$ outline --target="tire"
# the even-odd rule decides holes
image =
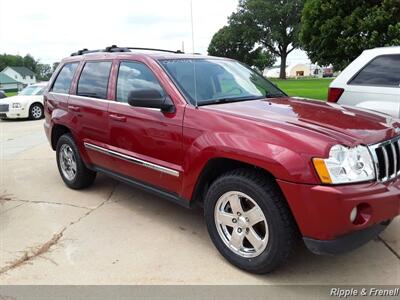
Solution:
[[[43,118],[44,116],[44,110],[43,106],[39,103],[34,103],[30,106],[29,111],[29,119],[32,120],[38,120]]]
[[[56,156],[58,169],[61,176],[65,184],[72,189],[82,189],[88,187],[93,184],[96,177],[96,172],[92,171],[86,167],[82,160],[79,152],[74,140],[70,134],[63,134],[59,139],[57,143],[56,150]]]
[[[266,176],[261,172],[245,169],[238,169],[225,174],[214,181],[207,193],[204,205],[204,212],[208,230],[212,241],[221,254],[230,262],[237,267],[246,271],[258,274],[263,274],[271,272],[279,266],[286,262],[297,241],[297,228],[289,208],[275,180]],[[242,209],[241,217],[237,217],[235,211]],[[230,217],[234,217],[236,221],[230,221]],[[258,220],[262,220],[254,225],[251,225]],[[242,245],[236,247],[231,245]],[[236,205],[240,202],[240,207]],[[258,210],[250,210],[256,208]]]

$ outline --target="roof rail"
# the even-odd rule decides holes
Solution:
[[[90,53],[101,52],[105,51],[100,49],[96,50],[89,50],[86,48],[79,50],[78,51],[71,54],[71,56],[76,56],[85,54]]]
[[[162,49],[151,48],[131,47],[119,47],[115,45],[111,46],[104,48],[106,49],[89,50],[86,48],[79,50],[78,51],[71,54],[71,56],[77,56],[85,54],[101,52],[130,52],[130,50],[138,50],[155,51],[172,53],[181,54],[185,53],[179,50],[175,51]]]
[[[154,51],[165,52],[179,54],[184,54],[184,52],[180,50],[172,51],[174,50],[169,50],[153,48],[149,48],[135,47],[127,47],[128,49],[135,50],[143,50]]]

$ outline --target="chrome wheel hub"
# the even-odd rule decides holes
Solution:
[[[77,165],[75,156],[73,151],[69,145],[65,144],[63,144],[60,149],[59,160],[60,165],[63,176],[70,181],[71,181],[75,178],[77,171]]]
[[[222,195],[217,202],[214,211],[215,224],[220,237],[228,248],[233,252],[243,257],[250,258],[260,255],[265,249],[268,243],[268,239],[269,235],[267,222],[263,212],[256,202],[251,197],[241,192],[235,191],[231,191]]]
[[[38,119],[42,116],[42,109],[38,106],[34,106],[31,111],[33,118]]]

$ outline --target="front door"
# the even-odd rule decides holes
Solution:
[[[109,110],[110,144],[114,152],[113,154],[117,162],[118,172],[145,183],[151,184],[174,193],[179,193],[182,171],[182,132],[183,110],[177,109],[175,113],[164,113],[157,109],[138,107],[133,107],[128,104],[128,96],[131,91],[149,88],[158,89],[163,95],[168,96],[156,76],[146,64],[135,61],[120,61],[116,85],[116,98],[114,103],[110,102]]]

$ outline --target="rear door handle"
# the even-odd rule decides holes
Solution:
[[[121,122],[126,122],[126,118],[125,116],[121,116],[113,114],[110,114],[109,117],[113,120]]]
[[[68,107],[71,111],[80,112],[80,107],[71,105],[68,106]]]

